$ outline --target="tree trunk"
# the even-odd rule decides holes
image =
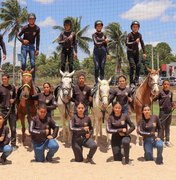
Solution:
[[[16,59],[16,43],[17,37],[15,36],[14,44],[13,51],[13,85],[15,85],[15,73]]]

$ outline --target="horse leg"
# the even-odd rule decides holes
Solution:
[[[22,132],[22,140],[23,146],[26,138],[25,130],[26,132],[25,123],[25,117],[23,117],[19,120],[21,120]]]
[[[140,146],[140,136],[138,132],[138,126],[140,117],[139,114],[138,116],[136,112],[136,123],[137,129],[136,127],[137,131],[137,135],[136,144],[138,146]]]
[[[98,135],[100,130],[99,129],[100,127],[99,122],[99,118],[95,118],[95,128],[96,126],[95,131],[95,140],[97,144],[98,142]]]
[[[99,128],[100,136],[101,138],[103,136],[102,129],[102,118],[99,122],[100,128],[99,126],[100,130]]]
[[[67,130],[65,120],[64,116],[62,119],[62,124],[63,132],[63,136],[62,140],[65,142],[67,139]]]

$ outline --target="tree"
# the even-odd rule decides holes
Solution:
[[[92,41],[93,40],[85,35],[89,27],[89,25],[88,25],[81,29],[81,23],[82,17],[76,18],[72,17],[68,17],[64,19],[70,19],[72,22],[72,32],[73,30],[76,34],[76,37],[78,45],[78,49],[79,48],[85,53],[89,55],[90,55],[89,45],[90,44],[88,43]],[[53,29],[56,29],[60,31],[64,31],[64,27],[57,25],[58,26],[53,26]],[[57,49],[57,50],[60,54],[61,50],[61,46],[58,46]],[[56,39],[54,42],[55,42],[58,40]]]
[[[108,25],[108,26],[105,27],[105,31],[110,41],[108,44],[108,48],[110,52],[112,55],[113,59],[116,59],[116,68],[115,70],[116,74],[120,74],[121,69],[121,65],[124,58],[125,60],[125,55],[124,50],[125,46],[126,32],[122,32],[121,29],[120,24],[115,22],[113,22]]]
[[[19,31],[19,29],[23,26],[21,25],[27,21],[28,13],[26,8],[21,8],[20,4],[19,4],[18,0],[7,0],[2,2],[1,2],[0,15],[1,22],[0,25],[0,30],[5,30],[3,34],[6,34],[4,33],[8,32],[8,42],[12,41],[14,39],[13,57],[13,83],[15,83],[15,73],[16,55],[16,47],[17,35]]]

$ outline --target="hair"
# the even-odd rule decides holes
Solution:
[[[142,119],[145,119],[145,117],[143,113],[143,110],[147,107],[151,108],[150,107],[147,103],[146,105],[143,105],[142,108]]]
[[[47,110],[47,108],[46,104],[42,103],[40,103],[38,107],[38,110],[43,109]]]
[[[43,82],[43,88],[44,86],[45,85],[47,84],[51,89],[51,84],[49,82],[45,82],[44,84]]]
[[[81,74],[78,74],[77,78],[79,79],[82,75],[85,79],[86,77],[86,75],[84,73],[79,73]]]
[[[163,79],[162,86],[165,82],[169,82],[169,83],[171,82],[167,79],[165,79],[164,81]]]
[[[124,78],[126,82],[127,79],[125,75],[121,75],[117,78],[119,82],[120,77],[121,78]]]
[[[79,101],[77,105],[76,104],[76,109],[79,105],[80,104],[81,104],[85,107],[86,106],[84,102],[83,101]]]
[[[4,74],[3,73],[2,78],[5,77],[7,77],[9,80],[10,76],[8,74]]]
[[[113,109],[116,105],[120,105],[121,109],[122,107],[122,105],[117,101],[113,102],[112,105]],[[111,115],[114,115],[114,110],[112,109]]]
[[[0,112],[0,116],[4,119],[4,114]]]

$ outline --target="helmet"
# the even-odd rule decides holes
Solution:
[[[100,24],[103,26],[103,22],[100,20],[96,20],[98,21],[95,21],[94,27],[96,28],[97,25]]]
[[[64,27],[66,24],[70,24],[68,25],[72,26],[72,21],[69,19],[65,19],[64,22]]]
[[[131,24],[131,30],[133,26],[134,25],[138,25],[139,29],[140,27],[140,23],[137,21],[133,21]]]
[[[28,19],[32,18],[36,19],[36,15],[34,13],[30,13],[29,15],[28,13]]]

